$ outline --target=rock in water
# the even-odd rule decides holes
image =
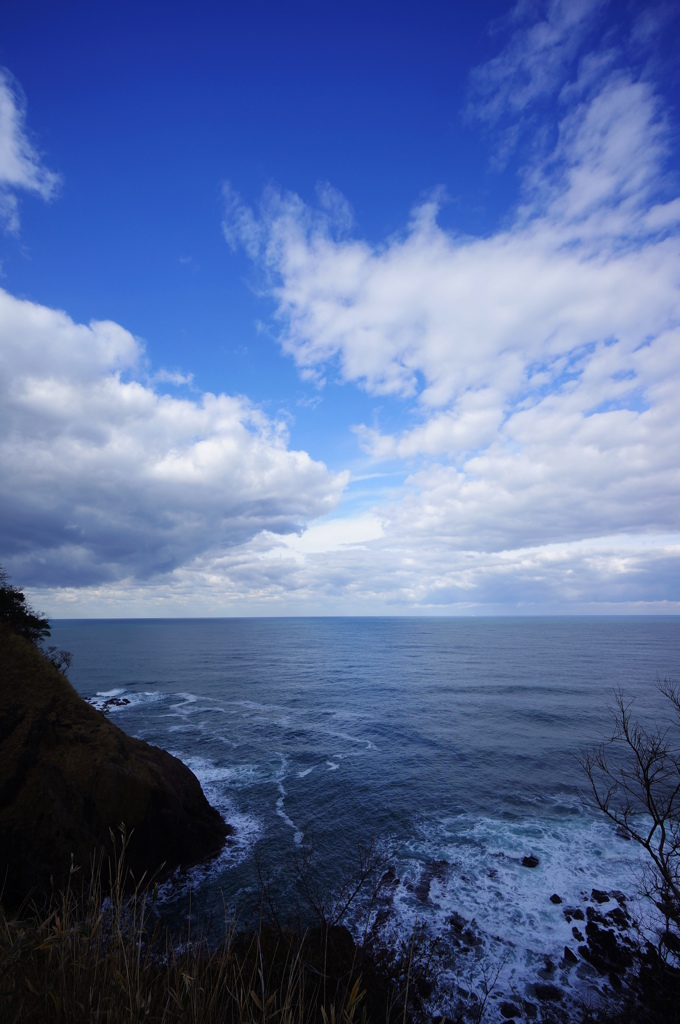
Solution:
[[[102,714],[84,701],[65,678],[36,648],[0,624],[0,890],[5,908],[16,908],[29,893],[39,897],[66,882],[72,857],[86,874],[95,852],[111,850],[110,831],[124,822],[130,839],[125,862],[137,878],[152,874],[163,865],[165,872],[206,859],[220,852],[231,829],[204,796],[198,780],[182,762],[165,751],[126,735]]]

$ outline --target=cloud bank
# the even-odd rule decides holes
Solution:
[[[346,216],[337,224],[331,211],[311,208],[294,195],[267,191],[258,210],[249,209],[229,190],[224,232],[232,246],[239,239],[266,275],[280,328],[280,344],[307,380],[352,382],[377,398],[388,396],[402,400],[407,422],[397,433],[357,423],[357,436],[369,458],[411,468],[400,495],[375,507],[386,534],[371,544],[361,585],[389,601],[390,588],[383,569],[391,557],[393,591],[414,606],[456,603],[465,596],[480,605],[555,602],[653,602],[653,573],[659,580],[658,602],[677,602],[680,478],[677,397],[680,380],[680,197],[667,165],[671,137],[662,100],[652,85],[610,51],[576,55],[602,5],[554,3],[542,20],[519,23],[502,53],[474,75],[478,116],[491,122],[511,110],[524,116],[531,105],[549,96],[556,127],[550,148],[535,151],[523,170],[520,200],[508,225],[486,237],[464,237],[438,226],[439,195],[417,206],[404,233],[376,244],[347,233]],[[346,577],[354,574],[344,556]]]
[[[285,423],[270,419],[246,397],[210,394],[184,397],[162,393],[162,386],[191,384],[191,377],[161,370],[148,374],[142,344],[115,322],[74,323],[65,313],[16,298],[0,288],[0,532],[3,562],[18,581],[36,591],[54,587],[60,594],[120,585],[128,600],[138,584],[171,578],[176,568],[205,564],[265,531],[273,537],[303,531],[309,521],[336,508],[348,474],[332,474],[302,451],[290,451]],[[31,192],[48,201],[57,193],[60,177],[46,168],[26,129],[24,96],[9,72],[0,69],[0,219],[9,233],[19,232],[19,191]]]
[[[127,331],[113,322],[76,323],[64,313],[14,298],[0,289],[0,533],[5,539],[3,557],[16,579],[33,586],[81,586],[126,579],[131,586],[248,541],[264,529],[276,535],[303,530],[308,520],[333,510],[347,481],[301,451],[289,451],[285,425],[270,419],[245,398],[206,393],[197,398],[170,396],[143,382],[144,358],[141,344]]]
[[[376,402],[372,421],[353,424],[363,475],[377,481],[367,499],[361,482],[291,449],[286,428],[242,396],[164,393],[163,387],[191,385],[191,376],[147,371],[141,344],[116,323],[76,324],[65,314],[0,293],[0,520],[8,567],[55,614],[129,614],[680,611],[680,417],[680,194],[669,168],[673,135],[667,109],[652,79],[629,59],[633,44],[642,51],[657,28],[639,17],[628,40],[597,37],[605,2],[551,0],[518,4],[506,20],[500,54],[472,74],[467,116],[494,132],[499,167],[511,151],[522,155],[517,204],[501,227],[480,238],[442,228],[439,213],[446,194],[439,188],[415,207],[403,231],[377,243],[359,236],[347,200],[329,185],[320,186],[315,206],[269,187],[255,209],[225,185],[223,235],[231,249],[242,248],[256,267],[261,289],[273,300],[280,349],[319,390],[340,384],[361,389]],[[16,90],[2,79],[0,108],[0,185],[11,200],[19,187],[49,198],[57,184],[27,142]],[[381,426],[380,405],[402,410],[398,428]]]

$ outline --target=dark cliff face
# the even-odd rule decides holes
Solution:
[[[124,823],[130,838],[126,861],[136,878],[156,872],[163,863],[165,871],[195,863],[219,853],[230,830],[217,811],[209,805],[195,776],[181,761],[160,749],[128,736],[80,697],[66,679],[30,644],[0,625],[0,897],[6,908],[14,908],[31,892],[38,898],[51,888],[65,885],[72,858],[86,875],[95,852],[111,850],[110,832]]]

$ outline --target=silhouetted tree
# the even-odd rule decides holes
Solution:
[[[597,806],[647,852],[650,862],[645,881],[646,893],[664,913],[667,923],[665,942],[672,954],[680,960],[680,753],[677,730],[680,725],[680,688],[665,680],[658,686],[669,703],[669,724],[647,731],[632,715],[632,701],[627,702],[621,690],[616,693],[615,727],[612,739],[595,749],[585,751],[582,760]]]
[[[669,1022],[675,1024],[680,1020],[680,687],[666,680],[658,686],[668,703],[669,716],[665,723],[646,729],[633,715],[633,701],[627,701],[621,691],[617,691],[613,735],[606,743],[582,753],[581,763],[588,778],[596,806],[629,837],[645,850],[648,858],[643,877],[643,892],[663,914],[665,927],[656,946],[647,945],[645,951],[641,950],[638,976],[620,1015],[614,1014],[610,1019],[631,1022]]]
[[[14,586],[10,584],[7,572],[0,565],[0,621],[6,623],[12,631],[20,635],[37,646],[47,637],[51,635],[49,621],[38,613],[27,603],[24,593]]]

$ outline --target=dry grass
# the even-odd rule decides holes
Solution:
[[[248,933],[236,932],[226,920],[221,943],[209,943],[202,932],[177,937],[158,924],[154,890],[125,887],[122,855],[112,865],[103,887],[101,871],[94,871],[84,888],[79,888],[80,873],[74,869],[67,889],[54,897],[47,913],[25,912],[9,919],[0,908],[0,1020],[5,1024],[81,1024],[143,1021],[156,1024],[353,1024],[373,1019],[405,1021],[404,1001],[389,995],[389,985],[371,972],[369,999],[363,986],[359,951],[343,929],[312,932],[302,935],[264,924]]]

